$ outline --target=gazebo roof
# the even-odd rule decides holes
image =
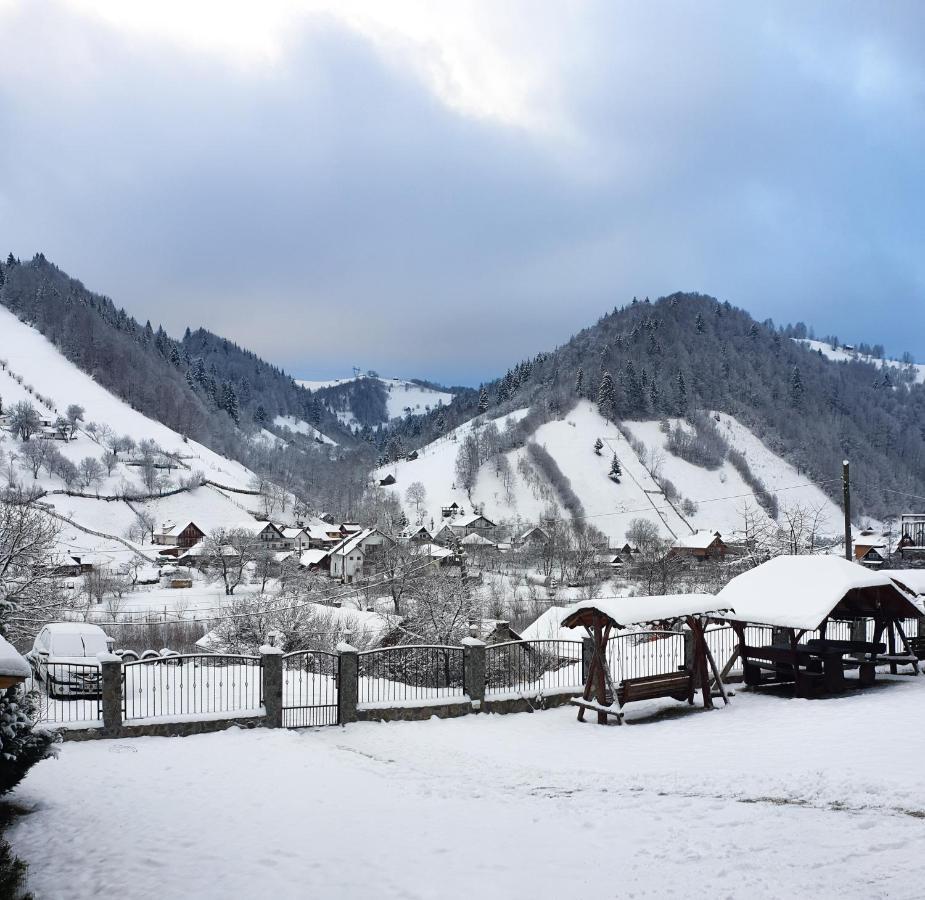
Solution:
[[[719,616],[730,611],[711,594],[676,594],[654,596],[593,599],[571,605],[563,612],[562,625],[571,628],[590,624],[598,614],[609,620],[616,628],[621,628],[696,615],[712,614]]]
[[[717,595],[716,604],[734,611],[728,618],[738,621],[789,628],[814,630],[829,616],[849,618],[868,617],[878,613],[898,618],[912,617],[918,614],[916,607],[885,573],[871,570],[853,562],[834,556],[801,555],[776,557],[732,579]]]

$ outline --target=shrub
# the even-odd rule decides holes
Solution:
[[[32,696],[25,693],[22,687],[12,687],[0,694],[0,794],[6,794],[19,783],[34,764],[51,755],[56,736],[51,732],[33,731],[34,703]]]

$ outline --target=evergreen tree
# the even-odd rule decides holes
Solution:
[[[602,416],[606,418],[610,417],[613,412],[614,390],[613,380],[609,372],[605,372],[601,380],[598,392],[597,400],[598,408]]]
[[[575,387],[575,391],[578,396],[582,396],[583,389],[584,383],[584,373],[583,368],[579,367],[576,377]]]
[[[600,456],[604,445],[602,441],[598,436],[594,443],[594,450],[595,454]]]
[[[489,406],[489,396],[486,388],[483,385],[480,389],[478,408],[480,413],[486,412]]]
[[[614,454],[612,460],[609,476],[615,482],[619,483],[622,472],[618,458],[616,454]]]
[[[267,420],[267,414],[264,408],[261,404],[258,404],[254,414],[254,419],[257,424],[261,426],[265,424]]]
[[[698,312],[696,316],[695,322],[696,332],[699,334],[705,334],[705,322],[702,313]]]
[[[688,404],[687,389],[683,374],[679,369],[676,379],[676,407],[678,415],[683,415],[687,412]]]
[[[804,395],[804,388],[800,371],[799,366],[794,366],[791,372],[789,383],[789,395],[791,406],[795,409],[801,409]]]
[[[181,359],[180,354],[178,349],[175,344],[171,349],[170,354],[170,360],[171,364],[178,368],[180,367],[181,363]]]

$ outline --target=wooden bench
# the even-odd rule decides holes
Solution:
[[[801,645],[796,649],[772,646],[743,646],[741,650],[744,680],[747,685],[754,687],[771,684],[795,683],[798,696],[811,696],[821,690],[836,692],[844,689],[844,676],[842,664],[842,651],[837,648],[809,648]],[[767,679],[761,674],[766,671],[773,676]]]
[[[593,700],[587,700],[583,698],[571,698],[570,703],[583,708],[622,718],[621,707],[630,702],[667,697],[682,701],[691,699],[692,693],[692,675],[686,671],[679,671],[675,673],[670,673],[627,679],[620,682],[617,688],[618,705],[613,702],[612,694],[608,692],[607,699],[610,705],[602,705]]]

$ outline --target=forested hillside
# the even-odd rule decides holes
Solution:
[[[613,311],[554,350],[520,362],[495,381],[484,384],[476,396],[464,395],[445,408],[395,425],[384,455],[390,459],[413,444],[434,438],[481,411],[496,416],[528,405],[551,420],[569,410],[580,397],[592,400],[604,416],[612,421],[688,417],[703,409],[728,412],[753,431],[772,449],[837,498],[842,458],[851,459],[856,512],[880,518],[900,511],[907,504],[897,492],[925,492],[925,389],[902,369],[881,369],[861,361],[835,362],[793,338],[805,337],[805,326],[778,328],[771,320],[759,323],[742,310],[704,295],[678,293],[654,302],[636,301]]]

